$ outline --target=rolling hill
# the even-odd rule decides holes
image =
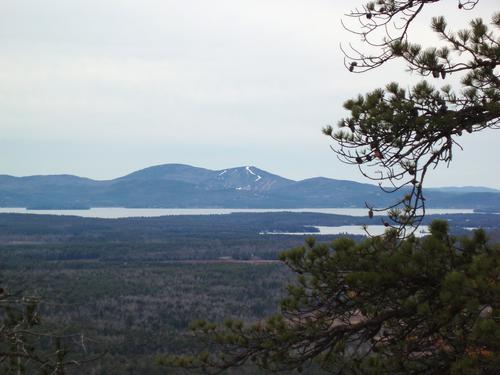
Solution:
[[[116,179],[101,181],[69,175],[56,175],[19,177],[0,175],[0,207],[25,207],[35,209],[59,209],[101,207],[223,208],[290,208],[313,207],[364,207],[365,203],[381,206],[387,205],[396,200],[397,196],[384,193],[378,186],[343,180],[338,180],[320,177],[296,181],[282,177],[252,166],[245,166],[220,170],[212,170],[180,164],[164,164],[143,169]],[[500,192],[488,188],[478,187],[469,187],[461,188],[449,187],[445,188],[428,189],[426,195],[428,207],[454,208],[470,208],[490,210],[500,209]]]

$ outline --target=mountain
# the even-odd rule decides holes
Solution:
[[[203,190],[218,190],[233,189],[247,191],[268,191],[274,188],[281,187],[293,181],[273,174],[272,174],[252,166],[239,167],[221,170],[211,170],[180,164],[165,164],[140,170],[115,180],[116,182],[165,181],[178,181],[192,184]]]
[[[217,207],[236,208],[289,208],[312,207],[364,207],[366,202],[371,205],[386,206],[395,201],[398,196],[384,193],[378,186],[350,181],[332,179],[320,177],[296,181],[273,174],[253,166],[245,166],[220,170],[212,170],[180,164],[166,164],[146,168],[112,180],[100,181],[69,175],[59,175],[16,177],[0,174],[0,207],[26,207],[36,209],[67,209],[97,207],[152,207],[175,208],[213,208]],[[427,206],[447,208],[473,208],[485,210],[500,209],[500,193],[493,189],[477,187],[467,188],[435,188],[426,190]]]

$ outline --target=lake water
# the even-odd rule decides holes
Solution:
[[[366,231],[362,226],[356,225],[348,225],[344,226],[338,226],[334,227],[328,226],[312,226],[320,231],[318,232],[261,232],[260,235],[296,235],[300,236],[307,235],[315,236],[320,235],[365,235],[378,236],[383,234],[387,228],[382,225],[371,225],[366,227]],[[418,228],[418,230],[414,233],[416,237],[420,237],[429,234],[428,226],[423,225]]]
[[[97,207],[84,210],[29,210],[25,208],[0,208],[0,213],[13,213],[34,214],[57,215],[67,215],[96,218],[118,218],[141,217],[175,216],[184,215],[218,215],[236,213],[255,213],[278,212],[306,212],[332,214],[353,216],[360,217],[367,216],[368,212],[366,208],[311,208],[289,209],[240,209],[218,208],[132,208],[110,207]],[[426,215],[439,214],[473,213],[473,209],[426,209]],[[383,215],[383,212],[376,213],[376,215]]]

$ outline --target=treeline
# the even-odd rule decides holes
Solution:
[[[253,238],[261,232],[315,232],[314,226],[378,225],[382,223],[381,218],[368,219],[368,211],[366,217],[357,217],[315,213],[271,212],[267,213],[235,213],[227,215],[197,215],[152,217],[113,219],[85,218],[73,216],[11,214],[0,214],[0,243],[26,241],[37,242],[107,242],[153,242],[175,240],[179,243],[193,237],[202,240],[217,238]],[[476,214],[427,215],[425,222],[427,223],[437,218],[449,220],[454,231],[471,226],[492,229],[499,227],[498,214],[485,213]]]
[[[316,229],[311,226],[361,225],[365,223],[380,224],[380,218],[351,217],[347,216],[307,213],[264,213],[252,214],[242,214],[199,216],[176,216],[152,218],[100,219],[63,216],[7,214],[0,215],[0,267],[11,268],[42,261],[47,263],[49,268],[53,262],[66,262],[66,268],[81,268],[80,261],[117,263],[130,262],[153,262],[187,260],[204,260],[224,258],[231,258],[237,260],[265,259],[269,260],[276,259],[280,252],[302,243],[305,236],[271,235],[259,234],[267,231],[312,232]],[[445,218],[449,220],[454,231],[460,234],[468,233],[464,228],[477,227],[484,227],[494,238],[500,224],[496,214],[456,214],[452,215],[433,215],[426,218],[426,223],[436,217]],[[335,236],[320,236],[325,241],[331,240]]]
[[[361,225],[367,222],[367,218],[313,213],[269,212],[271,213],[236,213],[225,215],[199,215],[148,217],[140,217],[116,219],[87,218],[73,216],[11,214],[0,214],[0,240],[16,239],[25,236],[52,241],[58,238],[64,241],[84,240],[109,241],[136,241],[140,242],[162,240],[174,237],[184,238],[194,235],[198,238],[211,238],[216,233],[217,237],[235,237],[255,235],[262,231],[287,231],[292,232],[313,231],[312,225],[328,226],[351,225]]]

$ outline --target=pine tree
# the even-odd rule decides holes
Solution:
[[[472,19],[469,28],[455,32],[451,31],[444,17],[433,17],[431,27],[444,43],[441,47],[424,47],[409,40],[412,22],[424,8],[441,0],[379,0],[365,5],[362,9],[351,12],[348,17],[356,19],[359,28],[352,31],[360,35],[373,53],[368,55],[357,49],[345,52],[345,65],[351,72],[360,73],[377,68],[391,60],[398,59],[405,62],[409,70],[424,77],[429,77],[432,81],[424,80],[409,90],[394,82],[385,87],[345,102],[344,107],[350,112],[350,116],[339,121],[337,131],[331,126],[324,127],[323,132],[335,141],[333,147],[340,160],[359,167],[364,176],[377,181],[385,190],[402,191],[401,199],[395,202],[388,223],[401,229],[412,225],[417,226],[425,213],[425,201],[423,192],[424,180],[428,171],[441,163],[449,164],[462,136],[489,128],[497,130],[500,126],[500,83],[498,67],[500,63],[500,12],[492,15],[490,27],[483,19]],[[479,0],[469,1],[462,0],[457,2],[459,11],[471,9],[478,5]],[[448,81],[452,76],[459,82],[460,90],[454,91]],[[380,39],[381,28],[385,31]]]
[[[210,351],[191,356],[163,357],[158,360],[163,365],[205,370],[210,373],[217,373],[228,368],[250,363],[269,370],[300,371],[312,364],[334,374],[496,374],[500,364],[500,287],[498,283],[500,275],[500,246],[490,247],[482,230],[475,231],[472,238],[455,239],[448,234],[447,221],[436,221],[431,226],[431,235],[422,239],[411,236],[403,241],[398,240],[396,230],[391,230],[383,237],[375,237],[359,243],[347,238],[338,239],[330,245],[318,244],[311,237],[305,245],[282,254],[281,259],[297,274],[297,282],[288,287],[288,295],[281,303],[281,313],[253,324],[230,320],[220,325],[202,321],[193,322],[192,328],[196,336],[207,340]]]

